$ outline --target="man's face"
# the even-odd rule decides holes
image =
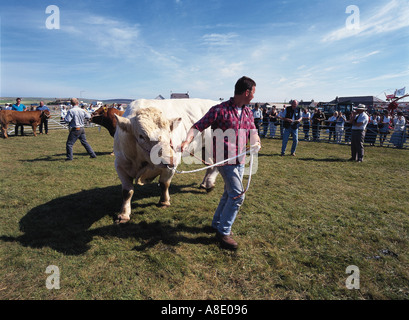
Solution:
[[[249,104],[254,97],[255,92],[256,88],[254,85],[251,91],[249,90],[246,91],[246,104]]]
[[[297,101],[293,101],[292,103],[292,107],[293,109],[297,108],[298,104],[298,102]]]

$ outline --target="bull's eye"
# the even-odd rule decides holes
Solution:
[[[139,138],[142,140],[144,140],[144,136],[143,135],[139,135]]]

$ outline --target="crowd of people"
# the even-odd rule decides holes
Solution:
[[[320,108],[316,108],[312,111],[307,108],[298,108],[298,102],[295,100],[289,103],[297,103],[297,109],[301,115],[295,129],[286,131],[294,138],[295,134],[298,143],[298,129],[302,127],[303,141],[322,141],[322,131],[327,134],[326,141],[340,144],[342,143],[351,144],[353,120],[352,113],[347,116],[341,112],[337,111],[327,118]],[[365,113],[368,117],[368,122],[365,129],[364,143],[374,146],[378,140],[380,146],[384,146],[385,142],[389,142],[398,148],[403,148],[406,138],[409,133],[406,129],[409,122],[405,117],[402,111],[391,112],[387,109],[369,114],[365,109]],[[280,138],[284,140],[285,146],[288,141],[288,136],[284,134],[289,121],[285,121],[286,117],[286,113],[289,107],[284,106],[283,110],[279,110],[274,105],[270,108],[261,107],[257,103],[253,110],[253,117],[261,138],[276,138],[279,127]],[[282,154],[286,151],[283,147]]]

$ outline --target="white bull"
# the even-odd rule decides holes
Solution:
[[[187,133],[194,123],[203,117],[211,107],[216,105],[220,102],[210,100],[196,99],[146,100],[142,99],[132,102],[122,117],[116,115],[118,122],[117,130],[114,137],[115,167],[122,184],[123,201],[121,211],[115,223],[125,223],[130,220],[131,208],[131,201],[134,191],[134,180],[140,185],[150,182],[158,176],[161,189],[161,194],[159,206],[164,207],[170,206],[169,186],[175,171],[168,169],[179,165],[181,156],[174,151],[185,139]],[[207,170],[200,187],[210,190],[214,187],[218,173],[217,169],[213,168]],[[200,155],[202,150],[194,150],[205,146],[197,140],[191,144],[189,151]],[[202,140],[211,141],[211,132],[208,128],[202,134]],[[212,155],[208,154],[204,160],[212,164]]]

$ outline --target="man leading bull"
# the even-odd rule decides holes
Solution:
[[[193,140],[197,131],[201,132],[211,126],[212,130],[221,130],[226,133],[227,131],[235,133],[235,140],[233,143],[227,138],[228,134],[224,137],[224,151],[223,149],[224,160],[230,159],[230,154],[240,155],[243,151],[250,136],[250,144],[261,146],[259,136],[254,121],[252,111],[247,106],[254,97],[256,87],[256,83],[251,79],[247,77],[242,77],[236,82],[234,96],[227,101],[213,107],[197,122],[192,126],[188,133],[185,141],[180,146],[181,152],[184,152]],[[244,190],[242,182],[244,173],[245,156],[236,159],[233,163],[229,162],[218,168],[222,176],[225,183],[224,192],[213,217],[212,226],[216,232],[216,237],[219,241],[222,247],[233,250],[237,249],[238,244],[232,237],[231,229],[239,210],[244,200]],[[215,160],[220,156],[216,149],[215,139],[213,144]]]

